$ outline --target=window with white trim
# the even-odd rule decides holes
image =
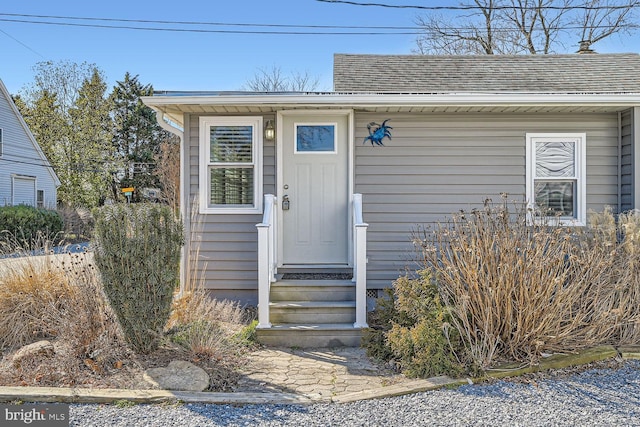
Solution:
[[[201,117],[199,121],[200,131],[200,213],[260,213],[262,208],[262,117]]]
[[[36,193],[36,207],[39,208],[44,208],[45,199],[44,198],[44,190],[38,189]]]
[[[560,221],[560,223],[570,225],[586,225],[586,133],[526,133],[526,153],[527,157],[526,174],[526,194],[528,202],[533,207],[536,217],[542,217]]]

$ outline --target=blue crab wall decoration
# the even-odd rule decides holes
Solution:
[[[385,124],[391,119],[386,119],[380,124],[372,122],[367,125],[369,136],[365,137],[363,144],[369,140],[372,146],[375,144],[379,146],[384,146],[382,141],[386,136],[389,140],[393,139],[391,137],[390,129],[394,129],[390,126]]]

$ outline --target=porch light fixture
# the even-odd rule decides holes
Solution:
[[[264,131],[264,136],[266,140],[271,141],[275,139],[275,134],[274,121],[272,120],[268,120],[267,119],[266,124]]]

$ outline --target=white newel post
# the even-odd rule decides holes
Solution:
[[[272,326],[269,320],[269,307],[270,285],[275,278],[275,252],[274,213],[275,196],[267,193],[265,200],[263,219],[262,223],[256,225],[258,233],[258,323],[257,328],[263,329],[270,328]]]
[[[353,202],[354,204],[354,280],[356,284],[356,319],[354,325],[355,328],[364,328],[368,327],[366,319],[366,284],[367,244],[367,232],[368,224],[363,222],[362,211],[362,194],[354,194]]]

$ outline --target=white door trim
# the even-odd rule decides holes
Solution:
[[[278,267],[283,267],[283,263],[282,254],[284,253],[283,234],[283,225],[282,196],[286,193],[282,187],[284,179],[283,161],[284,153],[283,128],[284,124],[283,120],[284,116],[295,116],[299,117],[307,115],[342,115],[347,117],[347,125],[348,169],[347,173],[348,179],[348,204],[349,208],[347,213],[348,217],[348,246],[347,250],[348,258],[348,267],[353,267],[353,232],[352,203],[354,187],[354,157],[355,153],[354,142],[354,111],[350,109],[332,109],[328,110],[282,110],[277,112],[276,119],[276,184],[278,232],[277,241]]]

